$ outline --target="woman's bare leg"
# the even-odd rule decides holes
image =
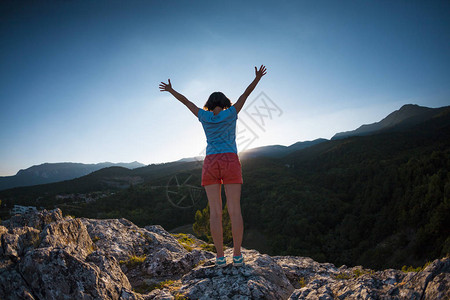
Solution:
[[[237,256],[241,255],[241,247],[243,236],[243,220],[241,212],[240,202],[241,192],[241,184],[224,184],[226,196],[228,212],[230,216],[232,227],[233,242],[234,250],[233,255]]]
[[[221,257],[224,256],[223,245],[223,239],[222,216],[222,209],[221,188],[221,184],[213,184],[204,186],[206,191],[210,209],[210,227],[211,233],[216,249],[217,257]]]

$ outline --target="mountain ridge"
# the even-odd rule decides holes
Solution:
[[[240,153],[240,157],[245,159],[249,158],[262,157],[273,157],[277,158],[282,157],[291,153],[295,151],[303,149],[319,144],[328,140],[323,138],[319,138],[311,141],[300,141],[288,146],[280,145],[271,145],[254,148],[246,150]]]
[[[71,162],[49,163],[45,163],[38,165],[34,165],[26,169],[22,169],[17,172],[16,175],[10,176],[4,176],[0,177],[0,190],[2,190],[22,186],[28,186],[51,183],[61,181],[68,180],[84,176],[101,169],[114,166],[120,166],[129,169],[133,169],[145,166],[145,165],[136,161],[129,163],[117,163],[105,162],[93,164],[75,163]]]
[[[400,109],[393,112],[378,122],[363,125],[354,130],[337,133],[330,140],[342,139],[353,136],[361,136],[373,134],[379,131],[394,129],[396,127],[410,127],[422,123],[447,110],[449,110],[450,106],[435,108],[424,107],[414,104],[405,104]]]

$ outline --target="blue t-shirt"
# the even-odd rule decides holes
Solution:
[[[200,109],[198,113],[198,118],[202,125],[206,135],[207,141],[206,155],[221,153],[237,153],[236,138],[236,131],[237,111],[233,105],[229,109],[223,110],[216,115],[211,111],[207,111]]]

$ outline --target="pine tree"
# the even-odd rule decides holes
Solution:
[[[226,204],[222,212],[222,217],[223,235],[223,239],[224,245],[231,246],[233,241],[232,234],[232,229],[231,220],[228,211],[227,206]]]
[[[207,204],[205,208],[202,210],[197,210],[195,216],[195,222],[193,225],[193,230],[196,236],[209,242],[210,243],[212,243],[212,238],[210,233],[209,210],[209,204]]]
[[[201,210],[197,210],[195,216],[195,222],[193,225],[193,230],[196,236],[209,242],[209,243],[213,243],[213,241],[210,230],[210,209],[208,203],[205,208]],[[224,245],[230,246],[233,240],[232,238],[231,221],[228,212],[226,204],[222,212],[223,239]]]

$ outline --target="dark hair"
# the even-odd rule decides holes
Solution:
[[[213,92],[209,97],[207,101],[204,106],[204,109],[211,111],[216,107],[218,106],[224,109],[230,108],[232,104],[230,100],[221,92]]]

